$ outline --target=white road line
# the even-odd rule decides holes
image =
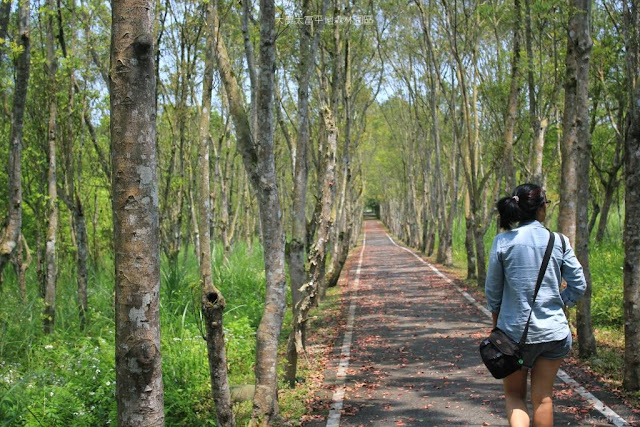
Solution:
[[[592,406],[596,410],[602,414],[606,419],[617,427],[631,426],[630,424],[614,411],[597,398],[572,378],[564,370],[559,370],[557,377],[567,384],[573,387],[577,393],[587,400]],[[442,273],[434,266],[423,259],[413,251],[403,246],[398,245],[389,234],[385,232],[391,243],[397,247],[406,251],[411,254],[428,267],[447,282],[454,286],[465,298],[491,318],[491,312],[449,278]]]
[[[610,408],[582,386],[577,381],[572,378],[563,370],[559,370],[557,376],[565,383],[572,386],[580,395],[593,405],[594,409],[600,412],[606,419],[617,427],[630,426],[630,424]]]
[[[341,358],[336,376],[336,381],[337,387],[333,394],[331,407],[327,421],[327,427],[339,427],[340,423],[341,411],[343,407],[343,403],[347,370],[349,365],[350,357],[350,350],[352,341],[357,295],[363,258],[366,242],[366,230],[364,234],[362,247],[354,280],[352,286],[350,298],[350,303],[346,328],[341,349]]]

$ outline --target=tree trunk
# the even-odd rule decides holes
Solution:
[[[30,0],[24,0],[19,3],[18,14],[18,45],[21,49],[21,54],[17,57],[16,66],[16,73],[12,114],[8,167],[8,212],[6,225],[0,234],[0,276],[18,243],[22,225],[22,182],[21,171],[22,139],[25,105],[27,94],[30,71]]]
[[[459,185],[459,158],[455,154],[456,147],[453,147],[452,158],[452,169],[450,183],[450,199],[449,212],[441,232],[441,239],[443,242],[439,244],[438,250],[437,261],[445,265],[449,266],[453,265],[453,227],[457,212]]]
[[[484,244],[484,235],[486,231],[485,224],[479,224],[474,220],[474,235],[475,247],[477,259],[477,282],[479,286],[485,283],[486,277],[485,245]]]
[[[518,105],[520,86],[520,71],[519,67],[520,51],[520,43],[521,9],[519,0],[514,0],[514,12],[515,16],[513,26],[513,48],[511,66],[511,78],[505,124],[504,139],[504,144],[503,171],[505,178],[506,187],[510,189],[515,188],[516,177],[515,174],[513,149],[514,139],[514,134],[518,109]],[[484,258],[484,254],[478,253],[478,257]],[[484,265],[479,261],[478,266]]]
[[[257,108],[258,123],[256,128],[258,136],[255,146],[246,139],[239,140],[244,162],[258,198],[264,255],[266,279],[266,301],[263,315],[257,333],[256,386],[251,424],[270,424],[278,414],[277,381],[278,343],[286,305],[286,281],[284,267],[284,234],[280,200],[278,192],[274,152],[274,126],[273,103],[275,59],[275,5],[273,0],[260,0],[260,65],[257,89]]]
[[[590,55],[592,44],[590,32],[591,0],[572,0],[571,5],[574,12],[570,18],[568,30],[567,79],[565,90],[565,107],[569,112],[565,111],[564,124],[563,146],[565,150],[570,149],[567,163],[563,154],[563,182],[566,165],[571,162],[575,165],[575,170],[571,172],[575,180],[575,191],[568,194],[569,182],[562,186],[560,219],[564,228],[563,205],[568,203],[573,208],[576,256],[582,265],[587,283],[587,289],[577,307],[577,324],[579,355],[582,359],[596,355],[596,342],[593,332],[591,314],[591,278],[589,266],[589,251],[588,208],[590,196],[589,179],[591,148],[591,141],[588,123],[589,119],[588,111],[589,103],[588,92]],[[574,106],[568,107],[573,100]]]
[[[306,209],[307,201],[308,169],[308,156],[310,133],[309,106],[309,95],[312,73],[315,68],[315,54],[324,21],[320,21],[313,38],[311,36],[311,25],[300,25],[300,60],[298,68],[298,128],[293,169],[292,228],[289,254],[289,271],[292,300],[293,328],[289,340],[287,352],[287,371],[286,376],[290,386],[294,387],[296,378],[298,354],[304,351],[304,331],[307,313],[302,313],[298,310],[304,310],[304,304],[301,305],[302,299],[314,298],[308,294],[315,294],[319,285],[314,269],[320,271],[317,265],[310,264],[311,281],[307,284],[309,277],[305,268],[306,248],[311,242],[306,240],[307,234]],[[302,7],[302,16],[310,15],[310,0],[303,0]],[[322,242],[322,256],[316,255],[316,260],[310,258],[310,262],[324,262],[324,246],[327,242]],[[328,1],[324,0],[322,16],[324,16]],[[311,288],[305,291],[302,290],[303,285]]]
[[[590,235],[594,227],[601,209],[594,197],[591,202],[592,202],[592,212],[591,217],[589,220],[588,229],[589,235]]]
[[[256,70],[254,49],[249,30],[249,23],[252,18],[252,0],[241,0],[243,8],[242,27],[243,39],[247,64],[247,68],[249,76],[251,92],[250,114],[251,120],[251,128],[254,140],[257,138],[258,116],[257,104],[258,82],[258,76]]]
[[[88,314],[88,291],[87,287],[88,281],[88,241],[86,227],[86,220],[83,206],[78,195],[76,198],[76,207],[74,210],[74,218],[77,246],[77,289],[78,311],[81,329],[85,329],[88,322],[87,316]]]
[[[210,199],[210,159],[209,142],[210,114],[213,80],[215,29],[217,31],[215,6],[214,2],[208,2],[207,7],[207,29],[202,106],[201,112],[199,158],[200,196],[198,201],[199,213],[199,220],[198,225],[200,237],[200,276],[202,297],[201,306],[206,328],[206,336],[212,394],[216,405],[216,415],[220,426],[234,426],[235,422],[230,393],[224,335],[223,320],[223,313],[225,306],[225,300],[222,294],[213,284],[212,271],[210,223],[211,212]]]
[[[544,140],[548,123],[548,119],[542,119],[539,115],[534,79],[534,64],[533,59],[531,15],[530,0],[525,0],[525,37],[528,65],[527,69],[529,100],[529,113],[530,123],[533,133],[531,148],[530,163],[531,170],[530,177],[530,181],[544,187],[543,164]]]
[[[0,39],[7,40],[7,33],[10,16],[12,1],[10,0],[5,0],[0,5]],[[0,47],[0,63],[2,63],[4,54],[4,49]]]
[[[83,331],[86,327],[88,322],[88,241],[86,220],[84,207],[81,199],[83,170],[82,163],[82,153],[84,149],[82,142],[80,143],[79,150],[73,150],[73,127],[70,122],[67,127],[66,150],[67,176],[64,180],[68,182],[69,192],[65,201],[72,213],[72,220],[77,250],[76,254],[77,276],[77,303],[80,326]],[[70,73],[69,101],[67,111],[67,116],[72,119],[74,108],[74,95],[79,89],[72,73]],[[77,156],[77,168],[75,164],[75,156]]]
[[[231,242],[229,218],[229,198],[230,166],[230,139],[231,124],[229,120],[225,118],[225,125],[222,133],[216,143],[211,143],[214,150],[214,171],[216,179],[220,184],[220,203],[218,220],[219,220],[220,235],[223,245],[225,257],[229,254],[230,250]],[[228,103],[225,95],[222,98],[223,109],[228,112]],[[222,162],[223,147],[225,148],[224,155],[224,168]]]
[[[309,259],[309,266],[310,280],[300,288],[301,296],[294,311],[295,315],[292,334],[289,345],[300,355],[305,349],[305,328],[310,309],[315,305],[318,294],[321,289],[324,273],[324,269],[332,222],[331,214],[335,191],[335,172],[338,130],[329,106],[325,105],[321,111],[327,135],[327,142],[322,153],[323,158],[322,163],[324,173],[322,177],[321,210],[318,218],[317,237],[310,250]],[[295,370],[289,360],[288,373],[288,381],[295,380]]]
[[[467,280],[477,280],[477,275],[476,268],[477,262],[475,249],[474,242],[474,221],[471,213],[467,213],[465,217],[465,246],[467,257]]]
[[[55,321],[55,314],[57,271],[56,249],[58,221],[57,172],[56,168],[57,122],[57,87],[56,80],[57,62],[55,49],[54,20],[55,4],[52,0],[48,0],[45,8],[46,20],[46,65],[48,81],[49,112],[48,133],[48,173],[47,178],[48,186],[47,209],[49,215],[45,251],[45,291],[43,321],[44,330],[46,334],[53,332]]]
[[[574,12],[570,19],[568,31],[569,35],[568,39],[566,59],[565,94],[561,151],[562,158],[560,190],[560,202],[558,220],[558,230],[568,237],[570,241],[575,243],[577,222],[577,197],[579,181],[577,172],[578,168],[578,157],[576,153],[582,117],[579,114],[579,103],[580,99],[579,86],[582,84],[586,85],[587,81],[580,82],[581,55],[579,42],[581,35],[577,32],[585,29],[580,26],[580,15]],[[575,7],[575,1],[571,1],[571,6]],[[585,122],[584,129],[588,129]]]
[[[600,218],[599,220],[595,238],[597,242],[602,242],[607,227],[608,219],[609,212],[613,202],[613,197],[619,183],[616,170],[615,174],[609,174],[607,181],[605,184],[605,192],[604,199],[602,203],[602,207],[600,211]]]
[[[23,234],[20,235],[17,257],[17,262],[16,262],[20,296],[23,303],[27,303],[26,276],[26,271],[31,263],[32,261],[32,256],[29,247]],[[24,253],[26,253],[26,261],[24,258]]]
[[[467,279],[477,279],[476,270],[476,260],[474,242],[474,223],[473,214],[470,205],[470,197],[468,193],[465,196],[465,246],[467,257]]]
[[[626,69],[629,98],[629,111],[626,122],[625,153],[625,206],[624,241],[625,249],[624,272],[624,296],[625,346],[623,380],[623,386],[625,390],[635,392],[640,391],[640,312],[638,308],[640,304],[640,194],[638,190],[640,186],[640,33],[639,4],[637,0],[632,0],[628,6],[626,0],[623,4],[627,45]]]
[[[93,257],[92,264],[95,271],[99,265],[100,256],[99,233],[98,229],[99,225],[99,214],[100,212],[98,198],[98,193],[97,188],[94,192],[94,208],[92,218],[93,234],[92,239]]]
[[[196,214],[197,207],[196,196],[194,196],[195,188],[190,188],[188,193],[189,201],[189,206],[191,222],[193,224],[192,231],[194,246],[194,248],[196,255],[201,253],[201,239],[199,230],[197,212]],[[193,186],[196,187],[195,180],[192,176],[190,180],[194,181]],[[185,261],[188,254],[185,251]],[[200,258],[197,255],[198,263]]]
[[[289,245],[289,270],[293,312],[294,320],[296,316],[296,309],[302,296],[300,289],[307,281],[308,277],[305,267],[306,228],[306,202],[308,179],[309,112],[309,90],[311,74],[313,67],[313,54],[311,44],[311,25],[300,25],[300,57],[298,67],[298,130],[295,148],[293,171],[292,217],[291,238]],[[302,17],[310,14],[309,0],[302,0]],[[288,365],[293,366],[290,359]],[[293,378],[288,378],[291,383]]]
[[[225,137],[226,150],[225,153],[225,165],[222,177],[222,183],[220,191],[220,197],[221,203],[220,208],[221,230],[221,235],[224,252],[227,256],[231,249],[230,227],[229,210],[229,201],[230,199],[229,194],[230,172],[230,161],[231,145],[230,147],[231,137]],[[222,150],[222,145],[220,144],[218,149]]]
[[[216,37],[216,58],[218,69],[227,92],[232,116],[235,124],[238,145],[241,152],[246,170],[258,199],[266,275],[266,302],[262,319],[257,332],[256,387],[251,425],[259,424],[268,425],[277,415],[278,410],[277,397],[277,348],[285,309],[286,283],[284,268],[284,235],[277,183],[273,145],[273,98],[275,55],[275,12],[273,0],[260,0],[260,69],[257,88],[258,130],[258,138],[254,143],[247,113],[242,103],[241,90],[232,71],[228,54],[221,37]],[[216,15],[216,29],[220,28]]]
[[[443,182],[443,173],[441,157],[441,146],[439,114],[438,106],[441,81],[440,70],[440,62],[437,58],[433,45],[431,34],[432,28],[431,21],[427,21],[427,16],[421,0],[416,3],[420,9],[421,25],[426,44],[428,62],[429,76],[431,127],[434,144],[435,170],[434,177],[435,183],[438,226],[439,240],[436,261],[448,265],[452,264],[452,253],[451,249],[452,239],[452,229],[453,219],[447,216],[446,197]],[[450,181],[450,186],[454,185],[454,173]],[[453,193],[452,205],[458,201]],[[452,156],[452,164],[455,165],[455,156]]]
[[[333,249],[331,266],[327,276],[325,286],[330,287],[336,286],[348,254],[352,231],[348,224],[351,220],[351,207],[349,191],[351,183],[351,161],[350,154],[352,117],[351,116],[351,58],[349,38],[349,33],[345,34],[344,63],[343,73],[335,73],[333,84],[341,84],[345,118],[345,132],[342,153],[342,180],[340,188],[340,196],[337,208],[337,217],[336,230],[334,236],[335,241]],[[337,50],[340,45],[338,36],[334,35]],[[331,110],[338,111],[337,105]],[[336,61],[341,57],[337,54]]]
[[[112,184],[115,257],[116,367],[116,398],[118,406],[118,426],[153,426],[164,425],[159,318],[158,314],[160,276],[158,238],[158,191],[157,180],[154,40],[153,1],[112,0],[111,5],[112,11],[111,68],[110,72],[111,126],[113,178]]]

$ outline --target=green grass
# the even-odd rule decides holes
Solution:
[[[114,354],[113,263],[105,259],[101,268],[90,273],[89,287],[90,323],[85,331],[80,330],[76,304],[76,284],[71,263],[62,263],[58,283],[55,332],[48,336],[43,334],[41,320],[42,304],[34,285],[37,281],[32,267],[28,272],[28,296],[26,305],[20,301],[15,278],[10,268],[6,268],[0,308],[0,426],[18,425],[35,426],[46,425],[87,426],[116,424]],[[206,344],[202,337],[202,322],[199,309],[199,295],[198,266],[194,254],[180,254],[178,265],[170,265],[163,259],[161,266],[160,321],[166,425],[215,425],[215,408],[211,396]],[[261,317],[264,301],[264,268],[261,247],[237,244],[225,263],[220,247],[216,247],[214,253],[214,280],[226,299],[225,327],[230,380],[231,384],[254,383],[253,366],[255,358],[255,330]]]
[[[592,280],[592,310],[593,322],[596,327],[623,328],[623,273],[624,251],[622,243],[606,241],[600,244],[592,243],[589,260]]]

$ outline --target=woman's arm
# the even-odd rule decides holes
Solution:
[[[567,244],[566,249],[563,255],[563,262],[561,270],[562,274],[562,277],[567,284],[566,288],[561,293],[561,297],[566,307],[572,307],[578,302],[583,295],[586,289],[586,280],[583,271],[583,269],[566,237],[561,235],[562,238],[567,240]]]
[[[497,316],[500,311],[504,284],[504,273],[501,258],[498,252],[498,238],[496,237],[493,242],[489,257],[489,261],[485,285],[485,295],[487,299],[487,308],[494,314],[497,322]]]

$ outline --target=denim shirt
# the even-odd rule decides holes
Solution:
[[[499,314],[497,326],[516,342],[520,340],[530,311],[537,278],[549,237],[549,231],[538,221],[526,222],[514,229],[498,234],[492,244],[485,287],[488,309],[493,313]],[[566,237],[556,232],[554,247],[534,305],[526,343],[536,343],[560,340],[566,338],[570,330],[563,310],[564,306],[571,307],[581,298],[586,289],[586,282],[582,267],[578,261]],[[566,247],[563,254],[562,243],[558,237],[564,239]],[[566,289],[561,289],[562,279],[566,281]]]

